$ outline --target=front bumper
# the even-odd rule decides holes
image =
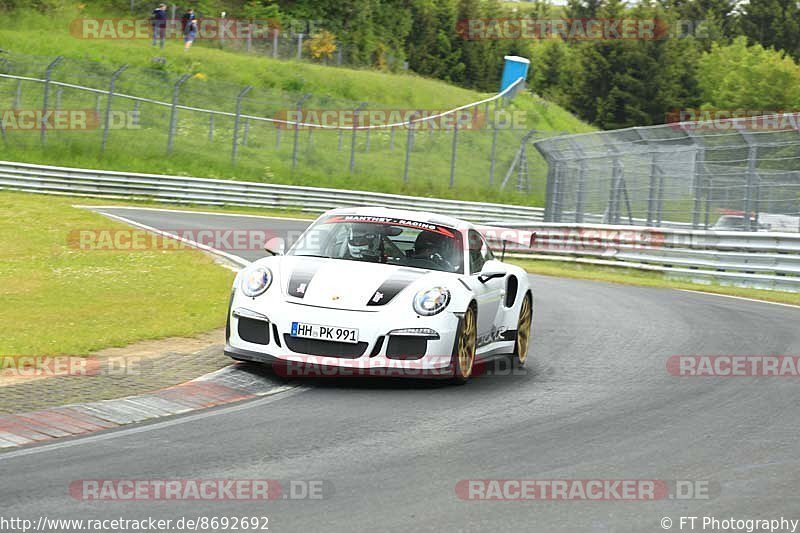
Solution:
[[[250,298],[233,299],[229,313],[225,353],[235,359],[266,363],[298,375],[315,375],[313,369],[338,369],[338,375],[361,375],[444,376],[451,367],[453,348],[460,321],[460,316],[447,310],[432,317],[419,316],[411,311],[400,316],[389,308],[375,312],[328,309],[289,302],[270,302],[269,310],[261,309]],[[290,336],[291,323],[299,322],[358,329],[358,344],[303,339]],[[436,337],[392,333],[405,328],[426,328],[436,332]]]

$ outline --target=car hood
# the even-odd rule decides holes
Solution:
[[[314,306],[348,310],[371,311],[378,311],[391,302],[402,292],[421,282],[423,278],[433,280],[439,274],[425,270],[364,262],[332,259],[285,256],[281,262],[280,273],[283,296],[289,301]]]

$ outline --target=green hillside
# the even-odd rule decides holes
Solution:
[[[392,134],[388,129],[356,134],[355,172],[349,173],[352,132],[305,130],[298,132],[297,167],[292,169],[295,132],[263,122],[240,123],[237,165],[231,165],[233,118],[215,115],[211,139],[208,114],[179,111],[173,152],[167,156],[170,109],[142,102],[138,110],[138,129],[112,129],[105,153],[100,153],[102,131],[51,131],[43,147],[37,131],[7,131],[2,158],[35,163],[359,189],[540,205],[545,164],[530,150],[532,189],[527,195],[514,192],[514,178],[503,192],[498,188],[525,133],[535,128],[537,137],[592,129],[564,110],[524,91],[505,108],[504,118],[514,117],[515,126],[498,132],[495,185],[488,186],[492,135],[488,127],[458,133],[455,187],[449,187],[453,132],[448,130],[416,132],[409,165],[409,182],[402,181],[408,130],[399,128]],[[148,40],[86,40],[69,33],[70,21],[85,15],[75,11],[54,18],[27,11],[0,14],[0,46],[3,50],[0,72],[42,78],[47,64],[58,54],[66,59],[55,68],[52,79],[106,90],[112,72],[123,63],[129,66],[117,82],[117,92],[165,102],[171,101],[173,84],[184,72],[191,75],[181,90],[179,101],[183,105],[234,112],[237,93],[246,85],[254,87],[243,101],[242,113],[271,118],[293,109],[302,94],[311,94],[305,109],[350,110],[364,101],[367,110],[382,109],[440,111],[490,96],[419,76],[324,66],[307,62],[279,60],[200,45],[185,53],[181,42],[169,42],[164,50],[153,48]],[[20,88],[19,108],[42,109],[43,85],[0,78],[0,109],[11,109]],[[105,110],[106,97],[56,86],[51,89],[48,108]],[[115,111],[132,113],[135,108],[132,100],[117,98],[112,102]]]

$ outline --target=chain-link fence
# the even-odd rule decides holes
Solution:
[[[8,147],[36,150],[45,146],[48,154],[64,155],[62,164],[84,163],[78,155],[115,153],[151,157],[158,162],[175,161],[182,174],[314,185],[329,185],[392,191],[394,183],[419,183],[437,193],[453,189],[455,198],[468,188],[472,197],[481,198],[479,191],[516,184],[516,191],[544,196],[544,179],[529,182],[526,165],[524,179],[518,170],[510,177],[520,154],[520,141],[532,133],[507,119],[514,97],[523,88],[523,80],[497,95],[453,109],[395,109],[383,104],[350,101],[323,95],[292,93],[267,87],[242,87],[196,74],[179,75],[154,62],[154,68],[112,67],[95,62],[73,59],[4,54],[0,58],[0,108],[3,112],[2,142]],[[86,124],[72,123],[62,115],[82,110]],[[543,177],[546,171],[543,159],[532,162],[533,172]],[[23,123],[26,112],[35,117],[33,126]],[[525,203],[538,203],[532,196]]]
[[[780,115],[681,123],[548,138],[533,143],[548,162],[545,220],[555,222],[598,223],[756,231],[800,231],[800,115]]]

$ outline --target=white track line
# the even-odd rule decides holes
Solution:
[[[173,209],[146,207],[106,205],[72,205],[72,207],[94,210],[101,209],[116,209],[139,210],[169,212],[221,216],[244,217],[249,218],[272,219],[281,220],[300,221],[310,223],[317,217],[311,218],[303,218],[262,215],[214,212],[204,211],[199,211],[180,209]]]
[[[95,211],[99,214],[116,220],[154,233],[166,237],[174,239],[206,252],[222,257],[242,267],[248,266],[251,262],[243,258],[217,249],[180,236],[140,223],[124,217],[100,211]],[[238,272],[238,269],[226,266],[231,270]]]
[[[785,303],[757,299],[725,294],[709,292],[705,291],[688,289],[672,289],[680,291],[699,294],[715,296],[740,300],[758,303],[774,305],[800,309],[800,305],[789,304]]]

